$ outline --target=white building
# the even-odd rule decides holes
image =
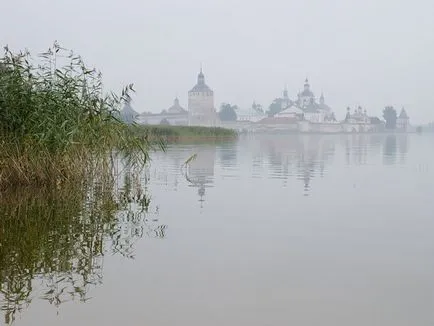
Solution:
[[[304,115],[304,111],[297,106],[295,105],[291,105],[291,106],[280,112],[274,115],[274,117],[279,118],[296,118],[300,120],[302,120]]]
[[[196,126],[216,126],[218,120],[217,117],[217,113],[214,104],[214,93],[212,89],[206,85],[204,75],[201,69],[197,79],[197,84],[189,91],[188,96],[188,115],[189,125]]]
[[[309,82],[307,78],[306,78],[303,91],[298,93],[297,106],[304,111],[304,120],[314,123],[336,123],[335,115],[330,107],[326,105],[324,96],[325,95],[321,94],[319,105],[316,101],[314,93],[311,91]]]
[[[252,105],[249,109],[245,110],[243,109],[237,110],[237,121],[242,122],[257,122],[261,120],[266,117],[266,115],[263,110],[261,105],[257,104],[254,101]]]
[[[178,98],[175,98],[174,102],[172,106],[166,110],[163,110],[160,114],[146,113],[140,114],[138,117],[138,122],[142,124],[155,125],[161,125],[159,124],[168,125],[188,125],[188,112],[183,108],[181,106]]]
[[[351,111],[349,107],[347,109],[347,113],[345,119],[342,123],[342,127],[344,131],[352,133],[357,132],[370,132],[375,131],[378,126],[371,123],[371,118],[368,116],[366,108],[364,111],[360,105],[353,113],[349,112]]]
[[[410,125],[410,120],[404,108],[402,108],[402,109],[396,123],[396,128],[401,131],[406,131],[409,129]]]
[[[367,113],[367,109],[363,110],[360,106],[356,109],[355,109],[353,113],[351,114],[349,106],[347,109],[347,112],[345,120],[345,122],[352,124],[370,124],[370,118]]]

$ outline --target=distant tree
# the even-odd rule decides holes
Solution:
[[[375,125],[382,124],[383,122],[380,118],[376,117],[370,117],[370,123]]]
[[[383,118],[385,119],[386,123],[386,129],[390,129],[391,130],[396,129],[397,117],[397,111],[392,107],[394,106],[386,106],[384,110],[383,111]]]
[[[416,126],[416,132],[418,133],[422,133],[423,129],[423,127],[422,126],[418,126],[417,128]]]
[[[228,103],[224,103],[220,106],[219,117],[221,121],[236,121],[237,119],[237,115],[236,110],[237,112],[238,108],[236,105],[232,105]]]
[[[268,110],[267,113],[270,116],[272,116],[282,111],[282,100],[281,98],[277,98],[273,100],[273,101],[270,105]]]
[[[345,119],[345,121],[349,121],[347,120],[351,119],[350,107],[347,107],[347,111]]]

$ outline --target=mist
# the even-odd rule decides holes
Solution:
[[[398,110],[405,107],[413,123],[420,123],[434,120],[432,86],[434,82],[434,38],[433,1],[380,0],[350,1],[339,0],[321,1],[317,0],[289,1],[270,0],[266,2],[201,0],[117,1],[113,0],[64,2],[49,0],[17,0],[3,3],[0,15],[0,43],[16,50],[27,48],[34,53],[44,51],[57,39],[62,46],[72,49],[81,54],[88,64],[96,67],[103,72],[106,89],[120,90],[127,83],[135,83],[134,108],[140,112],[149,111],[158,112],[169,107],[177,95],[183,106],[187,107],[187,92],[195,83],[200,64],[202,64],[208,85],[215,91],[216,106],[223,102],[233,103],[242,108],[249,107],[254,100],[266,107],[279,95],[287,84],[291,99],[302,89],[304,79],[308,77],[313,91],[318,98],[323,91],[327,102],[333,109],[339,119],[344,117],[346,107],[360,105],[372,115],[380,116],[385,105],[392,105]]]

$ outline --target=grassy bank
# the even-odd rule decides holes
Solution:
[[[217,127],[182,126],[167,126],[159,125],[157,126],[138,126],[135,131],[136,135],[147,135],[150,140],[162,140],[167,143],[204,142],[212,142],[232,140],[237,139],[237,134],[234,130]]]
[[[102,74],[86,66],[80,56],[61,47],[56,43],[47,51],[33,58],[27,51],[15,53],[6,48],[4,56],[0,58],[0,188],[22,185],[35,185],[81,181],[96,167],[101,174],[108,170],[111,161],[110,154],[116,151],[129,155],[138,162],[145,163],[148,158],[148,152],[151,146],[146,137],[137,137],[137,133],[117,118],[120,107],[124,102],[131,100],[129,95],[133,90],[132,84],[125,88],[120,95],[103,92]]]

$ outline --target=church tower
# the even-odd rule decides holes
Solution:
[[[310,89],[310,85],[308,79],[306,78],[303,91],[302,92],[298,94],[298,104],[300,108],[302,108],[306,107],[310,104],[315,102],[315,98],[314,95]]]
[[[321,93],[320,100],[320,105],[325,105],[325,100],[324,95],[325,94]]]
[[[205,77],[201,68],[197,78],[197,84],[189,91],[188,96],[188,103],[189,125],[195,126],[216,126],[217,115],[214,105],[214,95],[213,90],[206,85],[205,81]]]
[[[290,99],[289,98],[288,93],[288,89],[286,85],[285,86],[283,92],[283,97],[281,99],[281,111],[282,111],[286,109],[291,106],[292,103]]]

